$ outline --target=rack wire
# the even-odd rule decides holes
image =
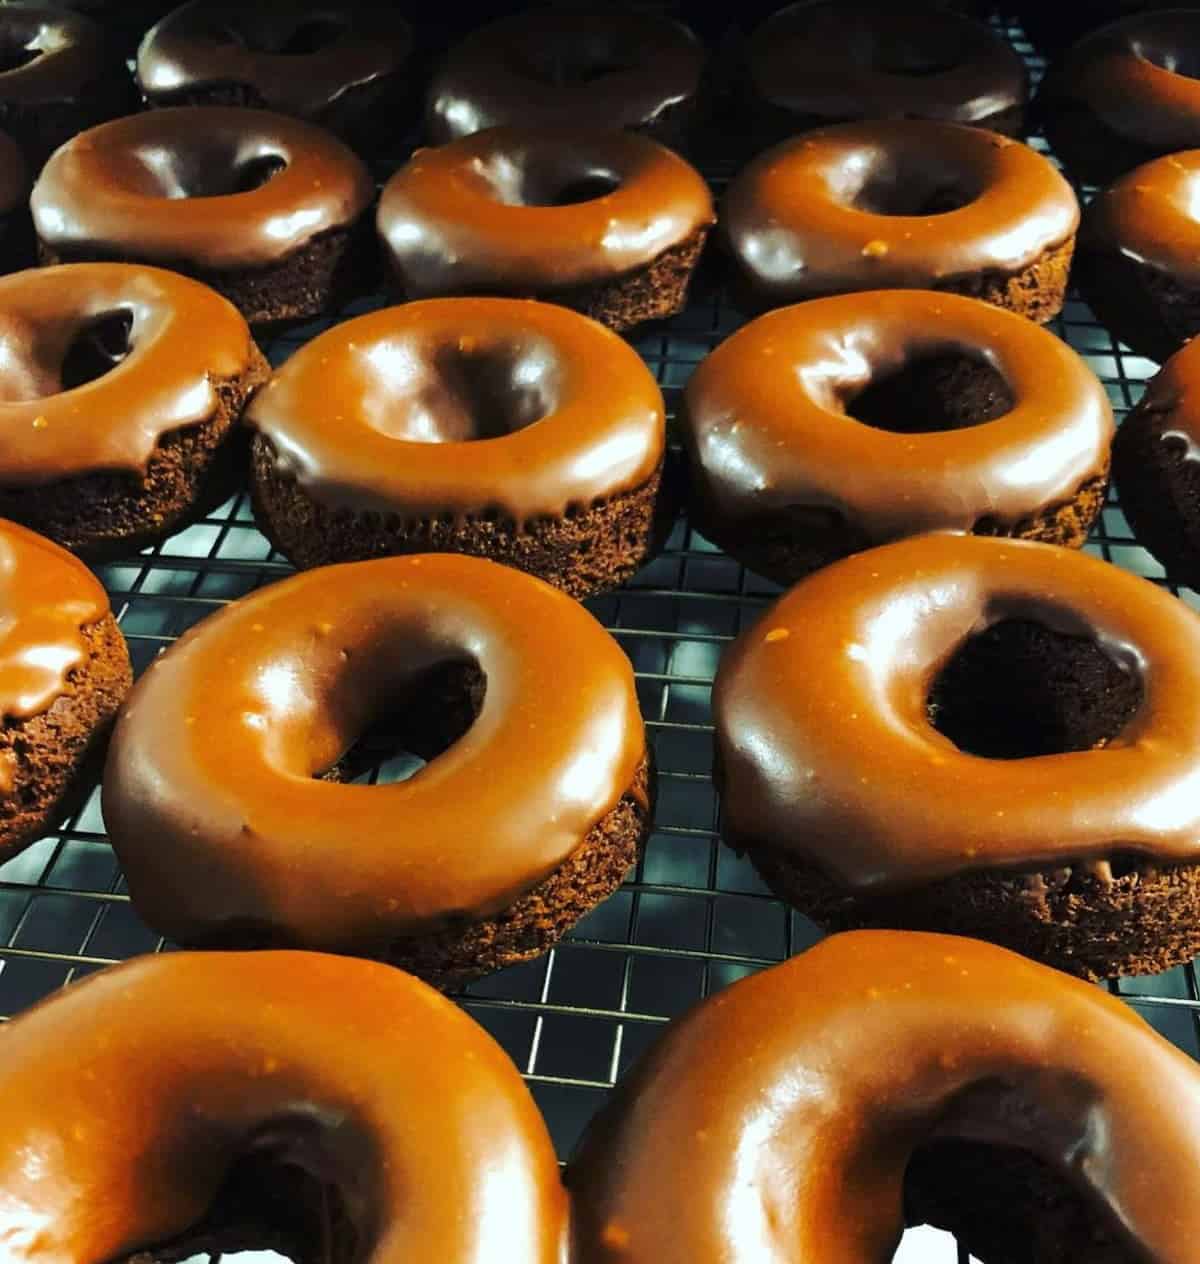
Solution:
[[[716,797],[711,778],[711,681],[723,648],[759,615],[779,589],[727,558],[681,519],[665,550],[620,591],[588,603],[631,658],[658,768],[657,823],[643,858],[619,892],[583,920],[564,942],[541,960],[485,978],[456,999],[505,1047],[530,1084],[563,1156],[618,1078],[668,1021],[708,994],[806,948],[820,936],[815,927],[771,896],[747,862],[718,843]],[[0,1021],[55,990],[115,961],[168,947],[144,926],[134,911],[103,828],[96,789],[79,811],[29,849],[0,867]],[[182,633],[221,605],[290,572],[257,531],[244,493],[160,545],[101,570],[138,671]],[[684,313],[634,341],[661,385],[672,417],[693,366],[744,320],[718,289],[697,295]],[[1157,365],[1119,345],[1074,295],[1052,328],[1084,356],[1104,383],[1119,417],[1133,407]],[[1164,974],[1109,985],[1162,1033],[1193,1056],[1200,1056],[1200,992],[1193,964]],[[1200,594],[1173,585],[1156,562],[1137,545],[1112,492],[1087,550],[1161,584],[1200,610]],[[276,365],[333,320],[296,330],[266,347]],[[1017,26],[1001,26],[1038,78],[1043,66]],[[704,164],[718,195],[741,162],[737,159]],[[354,303],[334,319],[343,319],[383,303],[379,296]],[[386,764],[372,776],[390,776]]]

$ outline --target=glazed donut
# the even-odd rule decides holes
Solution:
[[[63,812],[87,759],[106,733],[132,682],[129,654],[101,585],[83,565],[55,545],[13,523],[0,521],[0,734],[0,863],[45,834]]]
[[[1200,57],[1200,9],[1179,8],[1132,13],[1087,35],[1070,48],[1060,64],[1047,76],[1039,95],[1046,134],[1054,150],[1078,180],[1105,184],[1140,164],[1175,151],[1200,147],[1200,82],[1193,76]]]
[[[1095,558],[1042,544],[936,533],[871,550],[828,567],[794,588],[724,656],[715,686],[714,704],[725,838],[748,855],[777,894],[833,929],[870,925],[974,934],[1090,979],[1154,972],[1193,958],[1200,949],[1200,636],[1200,617],[1163,589]]]
[[[485,293],[542,298],[573,307],[617,330],[677,313],[685,303],[688,283],[714,217],[711,195],[701,175],[680,157],[645,137],[629,133],[502,126],[431,150],[421,150],[386,183],[378,209],[378,229],[400,289],[410,298]]]
[[[694,117],[704,61],[702,45],[684,25],[661,16],[611,6],[569,10],[544,8],[507,15],[471,33],[451,52],[429,87],[425,126],[435,145],[498,125],[561,126],[564,120],[581,129],[630,128],[644,131],[670,144],[681,141]]]
[[[1088,1260],[1188,1260],[1200,1231],[1193,1176],[1200,1162],[1200,1070],[1117,999],[997,948],[952,936],[860,932],[835,937],[774,968],[737,982],[671,1025],[593,1124],[569,1168],[576,1264],[744,1261],[767,1264],[819,1259],[890,1260],[907,1218],[950,1227],[971,1255],[1046,1264],[1082,1250]]]
[[[1091,200],[1082,224],[1076,278],[1081,292],[1106,327],[1136,352],[1165,361],[1200,330],[1200,223],[1196,199],[1200,191],[1200,148],[1161,157],[1131,171]]]
[[[45,263],[114,259],[159,264],[207,283],[231,300],[252,325],[309,318],[329,308],[359,281],[366,236],[355,230],[373,197],[373,184],[365,165],[335,137],[308,123],[266,111],[214,106],[155,110],[122,118],[85,132],[57,151],[34,186],[30,207]]]
[[[0,1083],[0,1244],[6,1264],[115,1260],[141,1248],[161,1248],[168,1257],[262,1245],[299,1260],[337,1258],[380,1264],[436,1259],[441,1264],[559,1263],[566,1233],[566,1203],[546,1127],[507,1054],[461,1011],[412,978],[382,965],[312,954],[268,952],[252,954],[185,953],[140,958],[80,982],[6,1025]],[[234,1217],[243,1208],[276,1208],[278,1224],[236,1224]]]
[[[1079,548],[1103,505],[1113,428],[1112,410],[1104,388],[1079,355],[1053,334],[1017,316],[957,295],[900,290],[836,296],[767,313],[735,333],[705,358],[687,384],[681,430],[691,469],[692,520],[705,535],[753,570],[785,585],[832,561],[875,544],[936,529],[1030,538]]]
[[[788,140],[756,158],[733,180],[725,199],[720,225],[744,306],[769,307],[840,292],[886,288],[931,288],[969,295],[1044,323],[1061,310],[1080,212],[1074,192],[1049,161],[1026,146],[991,133],[954,124],[893,120],[844,124]]]
[[[630,663],[618,645],[580,605],[541,582],[495,563],[447,554],[381,560],[306,572],[232,604],[188,633],[146,672],[117,724],[104,781],[102,812],[136,907],[147,922],[182,943],[300,946],[385,957],[443,985],[540,954],[622,881],[649,829],[646,743]],[[409,780],[375,787],[320,780],[382,709],[398,717],[408,746],[430,763]]]
[[[412,31],[407,21],[393,8],[360,0],[342,0],[301,7],[289,0],[260,0],[251,7],[233,0],[192,0],[176,8],[145,35],[137,54],[136,79],[150,105],[238,105],[262,107],[309,120],[342,134],[363,135],[368,120],[381,124],[380,107],[398,104],[397,85],[412,50]]]
[[[822,125],[858,119],[913,118],[974,125],[1017,137],[1022,132],[1028,87],[1025,65],[1012,47],[980,22],[932,7],[903,7],[858,0],[821,0],[792,4],[775,13],[751,34],[745,56],[752,106],[766,130],[781,137]]]
[[[253,429],[252,493],[258,522],[275,547],[300,566],[312,566],[397,553],[461,551],[490,558],[532,573],[579,598],[619,585],[637,570],[658,544],[673,505],[660,489],[666,443],[663,396],[641,358],[617,336],[563,307],[500,299],[447,299],[412,303],[375,312],[335,326],[291,356],[246,414]]]
[[[0,512],[89,557],[128,553],[161,538],[229,494],[242,458],[237,426],[243,403],[270,372],[242,317],[228,301],[196,281],[156,268],[100,263],[36,269],[0,278]]]

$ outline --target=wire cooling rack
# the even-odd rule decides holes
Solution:
[[[478,981],[457,999],[505,1048],[526,1077],[563,1156],[615,1082],[669,1021],[702,997],[803,949],[820,937],[813,925],[771,897],[748,863],[718,844],[716,798],[711,779],[711,681],[723,648],[758,616],[778,589],[730,560],[681,520],[663,552],[619,592],[588,603],[630,655],[658,766],[658,820],[643,859],[621,890],[582,921],[567,940],[541,960]],[[104,831],[95,790],[80,811],[54,832],[0,868],[0,1019],[7,1019],[56,989],[113,962],[166,947],[136,916]],[[245,494],[160,545],[101,570],[138,671],[191,626],[229,601],[290,573],[256,529]],[[681,389],[696,364],[743,321],[718,290],[697,295],[687,312],[635,340],[674,413]],[[1053,328],[1084,356],[1105,384],[1119,416],[1134,404],[1158,366],[1120,346],[1074,296]],[[1164,1035],[1194,1056],[1200,1056],[1200,997],[1194,965],[1112,986]],[[1087,549],[1155,581],[1199,609],[1200,594],[1171,585],[1159,565],[1136,542],[1112,493]],[[275,364],[331,322],[323,320],[266,346]],[[718,194],[738,167],[741,158],[704,164]],[[1038,78],[1043,67],[1018,28],[1001,25]],[[358,301],[334,319],[343,319],[383,303],[379,298]],[[370,775],[387,779],[395,770],[385,764]]]

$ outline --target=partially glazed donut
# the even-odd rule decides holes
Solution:
[[[182,943],[271,943],[386,956],[442,983],[538,955],[623,879],[648,831],[649,805],[645,738],[629,659],[595,619],[571,598],[508,567],[463,556],[427,555],[323,568],[296,576],[231,605],[187,634],[146,672],[117,724],[105,777],[102,810],[137,908],[149,923]],[[429,763],[408,780],[371,786],[321,780],[374,718],[395,716],[409,749],[429,756]]]
[[[681,138],[694,113],[704,59],[702,46],[685,26],[661,16],[613,6],[576,9],[537,8],[507,16],[476,30],[452,50],[430,86],[425,116],[431,141],[440,143],[498,125],[560,126],[565,119],[582,128],[636,128],[669,142]]]
[[[725,837],[746,851],[778,894],[833,928],[869,925],[952,931],[988,938],[1088,978],[1147,973],[1191,959],[1200,944],[1200,617],[1166,590],[1090,556],[1042,544],[933,533],[868,551],[820,571],[791,590],[724,656],[715,685],[714,704]]]
[[[1102,385],[1076,352],[1034,323],[971,299],[916,290],[895,290],[825,298],[764,314],[718,346],[700,365],[686,386],[682,433],[690,462],[693,518],[703,533],[752,568],[785,585],[838,558],[876,544],[934,529],[1019,536],[1079,547],[1102,506],[1113,430],[1112,410]]]
[[[1085,1241],[1089,1260],[1191,1260],[1200,1229],[1193,1177],[1200,1162],[1200,1070],[1118,999],[996,948],[961,938],[864,932],[835,937],[784,964],[734,984],[670,1027],[591,1128],[568,1170],[577,1264],[716,1264],[736,1260],[781,1264],[802,1260],[890,1260],[908,1215],[952,1227],[965,1248],[986,1258],[1058,1261]],[[905,1184],[906,1171],[920,1146],[940,1146],[921,1174],[934,1179]]]
[[[211,1250],[261,1244],[237,1239],[265,1227],[223,1224],[221,1204],[260,1207],[273,1199],[285,1209],[284,1240],[262,1240],[297,1260],[358,1260],[370,1264],[433,1259],[445,1264],[559,1264],[566,1230],[566,1203],[546,1127],[508,1056],[478,1025],[425,986],[389,967],[313,954],[271,952],[252,954],[176,954],[140,958],[78,983],[7,1025],[0,1079],[0,1246],[6,1264],[115,1260],[141,1248],[169,1247],[200,1228]],[[321,1190],[333,1188],[339,1220],[322,1224]],[[306,1173],[312,1183],[298,1198],[288,1170]]]
[[[726,197],[720,224],[746,301],[753,306],[773,306],[839,292],[896,287],[945,289],[976,297],[1044,323],[1061,310],[1079,215],[1078,203],[1069,185],[1047,159],[1023,144],[989,132],[953,124],[907,120],[875,120],[834,126],[793,138],[760,155],[736,177]]]

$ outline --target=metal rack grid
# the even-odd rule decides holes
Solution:
[[[815,942],[817,929],[770,896],[747,862],[719,845],[711,763],[710,685],[723,646],[756,618],[778,589],[733,562],[680,520],[664,552],[621,591],[588,603],[628,652],[657,757],[659,785],[657,824],[643,859],[620,891],[590,915],[549,956],[472,984],[458,1000],[507,1049],[531,1086],[563,1155],[611,1087],[666,1022],[700,998]],[[136,916],[103,830],[95,789],[80,810],[38,843],[0,868],[0,1019],[6,1019],[56,989],[112,962],[165,947]],[[225,603],[289,572],[257,531],[244,493],[157,547],[101,570],[138,671],[187,628]],[[718,290],[697,296],[686,312],[635,341],[675,412],[680,390],[697,362],[743,321]],[[1052,327],[1086,358],[1104,382],[1119,416],[1129,411],[1157,366],[1117,344],[1074,297]],[[1168,1038],[1200,1058],[1200,993],[1193,965],[1111,986]],[[1137,546],[1112,493],[1087,549],[1162,584],[1198,609],[1200,594],[1171,585],[1156,562]],[[266,348],[275,364],[330,322],[324,320],[280,338]],[[1018,28],[1003,27],[1038,77],[1042,66]],[[740,163],[705,164],[718,194]],[[382,304],[377,297],[350,305],[337,320]]]

